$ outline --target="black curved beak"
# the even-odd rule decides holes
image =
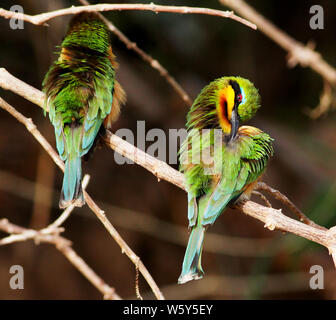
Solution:
[[[232,110],[231,121],[231,130],[230,137],[229,141],[233,141],[237,135],[239,126],[239,117],[237,109],[237,107],[236,107]]]

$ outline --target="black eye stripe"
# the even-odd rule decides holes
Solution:
[[[229,83],[233,89],[235,93],[235,98],[236,96],[235,101],[240,103],[242,100],[241,90],[239,84],[234,80],[230,80]]]

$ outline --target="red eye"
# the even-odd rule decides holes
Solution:
[[[242,96],[240,93],[237,97],[238,102],[241,103],[242,101]]]

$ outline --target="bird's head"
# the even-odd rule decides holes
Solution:
[[[260,96],[257,90],[249,80],[239,77],[222,77],[212,82],[204,88],[194,102],[188,115],[188,120],[187,124],[188,128],[198,128],[203,129],[220,127],[226,136],[231,140],[235,138],[240,124],[245,122],[252,118],[260,106]]]
[[[110,42],[110,34],[108,29],[105,23],[98,17],[96,13],[83,12],[78,14],[77,14],[70,20],[67,32],[65,37],[62,43],[62,48],[80,48],[87,51],[87,53],[93,52],[102,53],[102,54],[106,53],[109,48]]]

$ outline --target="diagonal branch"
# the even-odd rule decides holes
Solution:
[[[0,16],[9,19],[19,19],[37,25],[41,25],[56,17],[73,14],[76,14],[85,11],[89,12],[110,11],[138,10],[143,11],[151,11],[155,13],[164,12],[170,13],[191,14],[201,14],[214,16],[231,19],[241,23],[251,28],[256,29],[256,26],[248,21],[236,15],[231,11],[224,11],[206,8],[179,6],[174,6],[156,5],[152,3],[150,4],[101,4],[85,6],[72,7],[35,15],[28,15],[6,10],[0,8]]]
[[[106,208],[108,217],[113,217],[114,225],[125,229],[150,235],[158,239],[184,247],[188,238],[185,227],[168,222],[155,217],[154,215],[115,206],[100,201],[102,207]],[[204,251],[232,256],[247,257],[263,257],[271,254],[271,250],[265,250],[271,238],[266,238],[260,239],[256,238],[238,237],[215,233],[211,232],[207,232],[207,238],[206,245],[203,249]],[[32,181],[25,179],[7,171],[0,170],[0,190],[29,201],[35,201],[37,206],[44,203],[44,198],[35,199],[32,193],[23,190],[32,190],[36,184]],[[43,185],[39,185],[39,189],[43,191],[50,188]],[[58,204],[54,203],[53,208],[58,208]],[[278,249],[273,244],[272,251]],[[56,189],[50,189],[49,192],[56,192]],[[96,218],[90,214],[89,218]],[[53,224],[59,220],[59,217]],[[174,233],[174,237],[170,236]]]
[[[277,229],[290,232],[320,244],[328,248],[333,257],[336,267],[336,231],[332,228],[329,230],[314,223],[305,216],[309,223],[309,225],[303,223],[285,216],[282,211],[260,205],[251,201],[247,201],[234,206],[248,215],[265,223],[265,227],[271,230]],[[185,190],[184,179],[183,175],[162,161],[158,160],[135,147],[119,137],[107,131],[105,142],[114,150],[138,164],[154,174],[159,180],[163,179]],[[297,209],[287,197],[283,196],[286,200],[286,205],[292,205]],[[269,188],[268,190],[278,191],[271,194],[278,196],[279,191]]]
[[[86,202],[90,208],[96,215],[103,224],[110,234],[119,245],[121,248],[123,253],[125,253],[136,266],[138,264],[139,270],[144,277],[158,299],[164,299],[164,298],[160,290],[150,274],[140,259],[131,249],[108,220],[104,212],[92,199],[86,191],[84,191],[84,196]],[[0,98],[0,107],[7,111],[12,115],[19,121],[25,125],[27,129],[38,141],[51,157],[58,166],[64,171],[64,164],[56,152],[48,142],[41,134],[33,123],[31,119],[25,117],[11,106],[7,102]]]
[[[176,80],[175,78],[170,75],[166,68],[161,65],[159,61],[150,56],[150,55],[140,48],[138,46],[136,42],[133,42],[110,21],[106,18],[100,13],[98,13],[99,17],[103,20],[110,30],[112,32],[125,44],[127,48],[134,51],[146,62],[154,69],[158,71],[161,76],[166,79],[166,80],[182,99],[189,107],[193,103],[190,97]],[[84,5],[90,5],[90,3],[86,0],[77,0]]]
[[[120,296],[115,291],[115,289],[106,284],[86,263],[72,248],[70,241],[59,235],[62,230],[48,227],[38,231],[30,229],[26,229],[11,223],[6,219],[0,219],[0,230],[12,235],[0,240],[0,246],[20,241],[25,241],[31,239],[38,243],[43,242],[53,244],[81,273],[103,294],[105,299],[120,300]]]
[[[273,188],[272,188],[265,183],[263,182],[259,182],[257,186],[257,190],[262,190],[270,194],[276,199],[280,201],[286,205],[293,213],[297,215],[300,220],[301,221],[309,225],[322,230],[327,230],[326,228],[318,225],[312,221],[299,209],[295,206],[295,204],[279,191]]]

